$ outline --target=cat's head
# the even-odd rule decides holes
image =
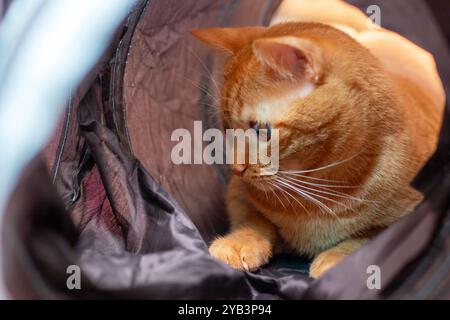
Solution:
[[[387,104],[389,95],[385,78],[377,61],[368,51],[351,38],[342,32],[329,26],[315,23],[285,23],[267,28],[259,27],[198,29],[191,32],[198,38],[229,56],[224,68],[224,81],[220,110],[225,128],[247,128],[256,126],[279,130],[279,163],[281,172],[294,171],[307,172],[356,155],[364,149],[376,148],[367,142],[373,137],[374,142],[377,128],[373,128],[375,119],[384,116],[376,110],[375,104]],[[234,174],[242,176],[244,180],[271,180],[270,176],[261,176],[261,165],[232,165]],[[317,170],[318,176],[326,172],[330,177],[330,170]],[[345,166],[334,166],[334,170],[342,170]],[[338,176],[337,172],[332,172],[331,176]]]

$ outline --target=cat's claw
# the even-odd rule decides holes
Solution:
[[[249,269],[248,264],[246,263],[244,259],[242,259],[242,264],[246,272],[247,271],[248,273]]]

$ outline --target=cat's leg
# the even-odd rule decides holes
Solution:
[[[369,240],[377,236],[380,232],[384,230],[384,227],[372,227],[372,229],[366,232],[361,236],[348,239],[341,242],[334,247],[322,252],[315,257],[310,267],[310,271],[309,273],[312,278],[318,278],[328,270],[338,263],[344,258],[352,253],[363,245]],[[385,195],[384,212],[390,212],[382,217],[382,221],[379,215],[377,217],[377,223],[384,225],[390,225],[409,213],[418,205],[423,198],[423,194],[410,186],[405,187],[407,188],[397,188],[395,195],[389,200]]]
[[[237,269],[251,271],[255,270],[268,262],[273,253],[274,246],[277,240],[277,233],[274,225],[273,225],[255,209],[249,203],[245,196],[244,186],[236,178],[232,178],[227,196],[227,206],[231,224],[231,231],[228,235],[216,239],[211,245],[209,249],[211,255],[220,260]]]
[[[338,244],[338,245],[319,254],[314,258],[312,263],[310,267],[309,275],[313,278],[317,278],[319,277],[342,260],[344,258],[359,248],[368,241],[368,238],[358,238],[352,239],[345,240]]]
[[[211,255],[218,259],[239,270],[254,271],[268,262],[272,255],[276,235],[275,231],[268,222],[259,219],[257,215],[249,212],[247,221],[239,227],[233,229],[230,234],[215,240],[211,245],[209,249]]]

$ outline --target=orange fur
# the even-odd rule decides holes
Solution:
[[[311,277],[318,277],[360,246],[375,233],[396,221],[412,210],[422,200],[422,195],[410,186],[411,181],[434,150],[443,110],[443,98],[438,84],[435,91],[412,78],[411,73],[395,70],[368,46],[364,46],[342,31],[321,23],[293,22],[275,25],[269,28],[221,29],[204,29],[193,31],[194,35],[216,48],[228,52],[229,56],[224,71],[221,112],[225,128],[247,128],[249,121],[270,121],[273,127],[280,130],[280,172],[273,176],[259,176],[259,165],[246,165],[246,170],[234,168],[241,176],[233,176],[230,182],[226,200],[231,223],[231,233],[214,241],[209,250],[212,255],[238,269],[255,270],[270,259],[279,241],[299,254],[315,257],[310,272]],[[302,176],[284,173],[290,170],[307,170]],[[309,196],[302,195],[292,189],[293,185],[302,188]],[[305,88],[314,88],[299,97],[294,94]],[[312,200],[311,196],[322,202],[323,206]],[[336,164],[320,170],[311,171],[331,164]]]

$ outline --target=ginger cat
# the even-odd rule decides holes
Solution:
[[[324,18],[313,10],[299,20],[315,20],[327,23],[301,22],[282,23],[267,28],[260,27],[200,29],[192,31],[196,37],[227,54],[220,111],[225,128],[248,128],[263,123],[279,130],[279,171],[272,175],[260,175],[261,166],[248,164],[231,166],[234,174],[229,183],[226,202],[231,224],[231,233],[215,240],[210,247],[210,254],[237,269],[252,271],[267,263],[276,250],[288,250],[313,258],[309,276],[317,278],[363,244],[377,233],[410,212],[422,200],[422,195],[410,186],[411,181],[435,149],[445,98],[431,55],[400,36],[384,29],[374,30],[355,29],[353,24],[343,25],[342,14],[337,22],[329,12],[333,6],[328,6],[328,15]],[[354,14],[362,14],[354,8],[335,0],[317,2],[335,3],[342,10],[348,9],[349,20]],[[332,26],[340,23],[344,32]]]

